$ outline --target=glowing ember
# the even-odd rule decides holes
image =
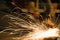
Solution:
[[[33,34],[32,38],[36,39],[41,38],[51,37],[55,37],[59,36],[57,32],[58,32],[58,29],[56,28],[52,29],[50,29],[46,31],[47,30],[43,31],[39,30],[37,32],[33,33]]]
[[[25,39],[28,40],[43,40],[45,38],[56,37],[60,36],[58,34],[58,29],[56,28],[53,29],[51,28],[47,30],[36,30],[33,32],[32,32],[26,36],[24,37],[26,38],[22,37],[25,38],[22,40],[26,40]]]

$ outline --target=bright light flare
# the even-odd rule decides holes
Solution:
[[[58,33],[58,29],[57,28],[51,29],[50,27],[50,29],[43,31],[39,30],[34,33],[33,34],[32,38],[36,39],[43,38],[54,37],[58,37],[59,36]]]
[[[32,32],[27,35],[26,35],[21,39],[24,40],[43,40],[45,38],[50,38],[59,37],[58,31],[60,30],[57,28],[51,28],[47,30],[40,30],[38,29]]]

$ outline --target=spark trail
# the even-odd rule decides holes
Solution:
[[[9,21],[8,19],[9,27],[6,27],[6,29],[0,32],[1,33],[3,33],[8,30],[9,30],[13,31],[9,33],[10,35],[14,34],[19,33],[19,35],[22,35],[24,36],[15,37],[12,37],[12,39],[17,40],[37,40],[45,38],[54,37],[60,37],[59,34],[59,29],[57,28],[48,28],[45,24],[41,23],[39,23],[39,20],[37,23],[36,19],[30,19],[29,16],[27,20],[27,17],[20,16],[18,17],[14,16],[9,14],[10,15],[5,15],[4,18],[8,17]],[[23,33],[24,31],[23,30],[27,31],[29,32],[25,35],[24,33],[24,35],[23,34],[18,32],[21,32],[21,29]],[[28,15],[27,14],[27,16],[28,16]],[[21,17],[22,17],[22,18],[21,19]]]

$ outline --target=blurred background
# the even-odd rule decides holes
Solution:
[[[22,21],[21,19],[24,19],[25,21],[23,21],[23,23],[22,23],[24,25],[24,22],[26,21],[26,23],[25,24],[27,24],[28,25],[29,21],[31,21],[32,23],[36,23],[36,21],[35,20],[31,20],[31,18],[28,18],[28,16],[26,16],[27,15],[27,13],[30,13],[30,12],[28,12],[29,4],[30,1],[33,1],[34,2],[37,9],[38,9],[40,14],[38,14],[43,16],[43,19],[42,20],[44,20],[45,18],[48,18],[48,15],[50,14],[50,17],[54,24],[55,23],[56,25],[55,26],[57,26],[58,28],[60,28],[60,0],[51,0],[49,1],[49,0],[0,0],[0,40],[19,40],[19,39],[11,39],[15,37],[16,38],[16,37],[24,36],[25,34],[27,34],[32,31],[32,30],[29,29],[28,28],[22,27],[19,25],[19,22],[21,24],[20,22]],[[54,40],[60,40],[60,38],[56,38],[56,39],[54,39]],[[41,20],[40,18],[37,18],[37,19]],[[24,29],[24,30],[20,30],[20,29]],[[50,40],[50,39],[46,39],[46,40]],[[29,16],[30,14],[28,14]],[[14,22],[16,22],[16,24]],[[17,31],[15,31],[16,29]],[[52,38],[51,40],[53,40]],[[24,13],[22,14],[22,13]],[[21,16],[21,15],[23,15]],[[10,34],[10,33],[12,33]],[[23,33],[21,34],[21,33]],[[46,10],[45,10],[46,9]],[[25,17],[25,18],[24,17]],[[27,22],[28,22],[28,23]],[[17,25],[18,24],[18,25]],[[18,30],[17,29],[18,29]],[[9,38],[8,38],[9,37]],[[45,39],[44,39],[45,40]]]

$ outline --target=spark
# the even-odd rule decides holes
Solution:
[[[21,22],[19,23],[18,22],[12,22],[12,23],[16,24],[28,29],[32,30],[32,32],[30,32],[30,33],[22,37],[17,37],[20,38],[20,40],[22,39],[22,40],[39,40],[39,39],[43,39],[43,38],[49,38],[49,37],[59,37],[58,30],[60,30],[58,28],[48,28],[46,25],[43,24],[42,22],[40,25],[39,23],[31,24],[31,21],[29,19],[30,23],[27,23],[27,21],[25,21],[26,20],[20,19],[18,17],[19,21],[23,21],[22,25]],[[27,24],[29,24],[28,26]],[[33,22],[32,23],[33,23]],[[25,23],[25,24],[24,23]],[[27,24],[26,23],[27,23]],[[24,24],[24,25],[23,24]]]
[[[26,20],[20,18],[17,18],[17,17],[12,17],[10,16],[10,19],[11,21],[9,22],[10,25],[19,26],[18,29],[14,29],[15,27],[13,28],[6,29],[0,32],[1,33],[7,30],[12,30],[13,31],[14,30],[14,31],[19,31],[23,29],[19,29],[19,27],[24,27],[24,28],[27,28],[27,31],[29,29],[29,30],[32,30],[33,31],[28,33],[28,34],[21,37],[15,37],[13,38],[14,40],[39,40],[39,39],[49,38],[49,37],[59,37],[58,31],[60,30],[58,28],[48,28],[46,25],[43,24],[43,23],[40,24],[39,23],[36,23],[35,24],[29,20],[30,23],[27,22]],[[13,20],[13,18],[16,18],[14,20],[17,19],[16,21],[12,21]],[[15,34],[11,32],[10,34]],[[26,30],[24,29],[24,30]],[[12,21],[12,22],[11,21]],[[32,23],[32,24],[31,23]]]

